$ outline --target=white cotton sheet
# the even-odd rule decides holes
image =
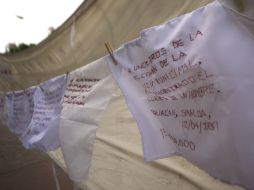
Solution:
[[[254,21],[229,10],[216,1],[204,7],[170,21],[165,24],[147,29],[142,32],[140,38],[124,45],[113,54],[119,65],[114,65],[109,56],[108,61],[114,77],[117,81],[125,97],[130,110],[137,121],[142,138],[144,156],[147,161],[163,158],[174,155],[181,155],[198,166],[217,178],[235,184],[241,185],[249,189],[254,189],[253,173],[254,159],[254,147],[252,146],[254,130],[253,103],[252,98],[254,91],[253,65],[254,56],[253,52],[254,46]]]

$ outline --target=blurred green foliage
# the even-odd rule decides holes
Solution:
[[[18,44],[18,45],[13,43],[9,43],[6,47],[6,51],[5,52],[6,54],[10,54],[20,52],[25,50],[31,47],[35,46],[35,44],[28,44],[22,43]]]

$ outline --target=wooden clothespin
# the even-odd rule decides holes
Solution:
[[[70,74],[69,70],[67,70],[66,73],[66,82],[68,86],[69,73]]]
[[[110,43],[109,42],[105,42],[105,45],[107,50],[110,55],[111,59],[112,59],[114,64],[117,65],[118,64],[113,55],[113,49]]]

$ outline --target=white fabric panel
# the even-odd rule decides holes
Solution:
[[[81,181],[87,179],[88,175],[88,172],[92,158],[93,146],[95,140],[96,130],[99,126],[101,117],[107,105],[117,86],[112,77],[109,69],[104,58],[103,58],[88,65],[78,69],[70,73],[70,82],[66,90],[65,95],[62,113],[61,112],[60,133],[61,147],[67,167],[69,176],[75,181]]]
[[[67,75],[63,75],[52,79],[45,82],[39,86],[37,86],[33,97],[34,101],[34,109],[32,113],[32,117],[27,129],[23,133],[20,139],[26,148],[34,148],[39,149],[43,151],[55,150],[60,146],[59,137],[59,129],[60,113],[61,113],[63,97],[67,82]]]
[[[27,129],[29,125],[30,124],[34,109],[34,95],[36,88],[32,87],[22,91],[8,92],[6,96],[7,96],[6,101],[8,117],[7,125],[10,130],[11,131],[16,134],[20,136],[24,134],[24,133]]]
[[[181,155],[219,179],[251,189],[254,189],[254,182],[252,178],[254,171],[250,166],[254,166],[254,147],[250,145],[252,141],[254,132],[253,123],[254,123],[252,98],[254,82],[253,73],[254,67],[253,63],[254,57],[253,53],[254,45],[253,37],[254,33],[254,21],[240,15],[225,8],[219,2],[214,2],[200,9],[172,20],[165,24],[142,31],[140,38],[126,44],[117,50],[113,55],[119,64],[115,66],[110,58],[108,60],[113,74],[124,94],[130,109],[138,124],[142,139],[145,160],[149,161],[174,155]]]

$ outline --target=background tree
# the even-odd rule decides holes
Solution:
[[[5,51],[6,54],[15,53],[19,52],[24,51],[24,50],[29,48],[35,46],[35,44],[28,44],[22,43],[18,44],[12,43],[8,43],[10,44],[7,44]]]

